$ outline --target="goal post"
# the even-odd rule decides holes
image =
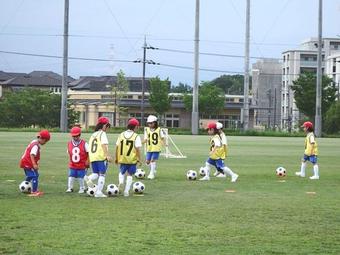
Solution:
[[[166,158],[186,158],[186,156],[184,155],[176,144],[175,142],[169,134],[168,129],[166,128],[161,128],[161,132],[165,133],[164,134],[164,144],[162,147],[161,153],[160,155],[164,156]],[[144,146],[144,154],[146,154],[146,143]],[[146,132],[146,128],[144,128],[144,135]]]

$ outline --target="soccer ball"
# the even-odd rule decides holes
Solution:
[[[287,172],[285,168],[283,167],[278,167],[276,170],[276,174],[278,177],[282,177],[286,176],[286,172]]]
[[[205,176],[206,174],[205,168],[203,167],[201,167],[199,171],[200,176]]]
[[[25,193],[31,193],[32,187],[32,183],[28,181],[24,181],[20,183],[19,188],[20,192]]]
[[[119,191],[118,187],[114,184],[109,184],[107,187],[106,193],[107,191],[108,196],[117,196],[119,192]]]
[[[187,175],[186,175],[188,180],[196,180],[197,178],[197,172],[193,170],[189,170],[187,173]]]
[[[136,178],[140,179],[144,179],[145,177],[145,171],[142,169],[137,169],[137,170],[134,175],[135,175]]]
[[[88,196],[94,197],[95,193],[96,193],[97,187],[95,184],[93,187],[88,187],[87,192],[86,192]]]
[[[143,193],[145,189],[145,185],[141,182],[136,182],[133,184],[133,188],[132,188],[134,192],[134,193],[141,194]]]

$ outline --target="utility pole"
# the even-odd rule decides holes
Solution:
[[[198,133],[198,124],[199,120],[198,105],[198,93],[199,73],[199,17],[200,1],[196,0],[195,20],[195,24],[194,55],[194,77],[193,92],[193,96],[192,121],[191,125],[192,129],[192,134],[197,135]]]
[[[143,66],[142,83],[142,92],[141,109],[141,125],[144,125],[144,108],[145,90],[145,75],[146,57],[146,51],[147,47],[146,40],[146,36],[144,36],[143,54],[143,61],[142,59]]]
[[[315,124],[315,132],[316,136],[320,137],[322,133],[322,111],[321,113],[322,107],[321,101],[322,97],[322,0],[319,0],[318,19],[318,45],[317,66],[317,71],[316,92],[316,103]]]
[[[245,42],[245,57],[244,78],[244,102],[242,120],[243,126],[243,130],[245,131],[249,129],[249,51],[250,31],[250,0],[246,0],[246,21]]]
[[[275,130],[276,126],[276,116],[277,112],[276,114],[277,108],[277,101],[276,88],[274,88],[274,125],[273,125]]]
[[[68,72],[68,33],[69,11],[69,0],[65,0],[64,7],[64,25],[63,46],[63,70],[62,85],[61,102],[60,123],[60,130],[63,132],[67,132],[68,123],[67,104],[67,94],[68,86],[67,82]]]

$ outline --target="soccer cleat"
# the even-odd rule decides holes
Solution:
[[[108,197],[106,195],[101,192],[97,192],[94,196],[94,197],[99,198],[103,198]]]
[[[156,177],[152,174],[149,174],[147,178],[151,180],[155,178]]]
[[[312,176],[308,179],[315,180],[319,180],[319,176],[316,176],[314,175]]]
[[[45,193],[38,191],[34,192],[33,192],[27,196],[34,197],[38,197],[43,195]]]
[[[218,178],[226,178],[226,174],[222,173],[219,173],[215,176]]]
[[[221,173],[217,171],[212,175],[216,177]]]
[[[94,183],[90,180],[88,176],[85,175],[84,177],[84,181],[85,181],[88,187],[93,188],[94,187]]]
[[[210,177],[209,176],[205,176],[199,179],[201,181],[209,181],[210,179]]]
[[[78,193],[81,194],[85,193],[85,189],[81,189],[83,188],[79,189]]]
[[[232,182],[236,182],[239,176],[238,174],[234,174],[233,176],[232,174],[231,181]]]
[[[66,193],[72,193],[73,191],[73,189],[69,188],[66,190]]]
[[[296,172],[295,174],[296,176],[305,177],[305,174],[301,174],[301,172]]]

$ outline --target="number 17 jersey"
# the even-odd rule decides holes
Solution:
[[[140,148],[142,146],[140,136],[136,133],[132,131],[124,131],[126,132],[122,132],[118,138],[116,143],[118,155],[118,163],[123,164],[136,164],[138,159],[137,158],[136,148]]]

